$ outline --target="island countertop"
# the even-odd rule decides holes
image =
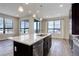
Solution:
[[[48,36],[52,35],[48,33],[37,33],[39,34],[34,33],[32,34],[27,34],[18,36],[12,37],[8,37],[8,39],[21,43],[25,44],[30,46],[39,41],[47,37]]]

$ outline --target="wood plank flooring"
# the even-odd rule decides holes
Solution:
[[[1,41],[0,42],[0,56],[12,56],[13,54],[13,42],[9,40],[3,40]]]
[[[62,39],[52,39],[52,46],[49,52],[48,56],[71,56],[72,55],[71,50],[69,46],[69,45],[68,41],[66,41]],[[13,42],[9,40],[3,40],[5,41],[0,41],[0,56],[13,56]]]
[[[52,39],[52,46],[48,55],[49,56],[72,56],[72,52],[69,45],[69,42],[63,39]]]

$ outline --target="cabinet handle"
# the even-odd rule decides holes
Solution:
[[[17,47],[15,45],[14,50],[15,51],[17,51]]]

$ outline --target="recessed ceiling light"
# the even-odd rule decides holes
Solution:
[[[35,19],[36,15],[37,14],[33,14],[32,18],[33,16]]]
[[[22,6],[19,6],[18,10],[19,12],[23,12],[24,10]]]
[[[59,4],[59,7],[63,7],[62,3],[60,6]]]

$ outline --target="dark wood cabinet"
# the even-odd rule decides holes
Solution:
[[[33,56],[43,56],[43,40],[40,40],[40,41],[34,44],[33,47]]]
[[[25,44],[24,44],[14,41],[14,56],[44,56],[48,55],[49,49],[50,51],[51,43],[51,36],[49,36],[37,42],[30,46]]]
[[[20,43],[14,41],[14,56],[42,56],[43,54],[43,40],[41,40],[36,43],[32,45],[31,46]]]
[[[33,54],[33,50],[32,52],[33,47],[31,46],[30,46],[20,43],[14,41],[14,56],[32,56]]]
[[[43,47],[43,56],[46,56],[48,53],[48,42],[47,37],[45,40],[44,38]]]
[[[79,33],[79,3],[76,3],[72,4],[72,34],[78,35]]]
[[[52,43],[51,42],[51,36],[48,36],[50,37],[46,37],[44,40],[43,45],[43,56],[49,55],[48,54],[50,50],[51,46]]]

